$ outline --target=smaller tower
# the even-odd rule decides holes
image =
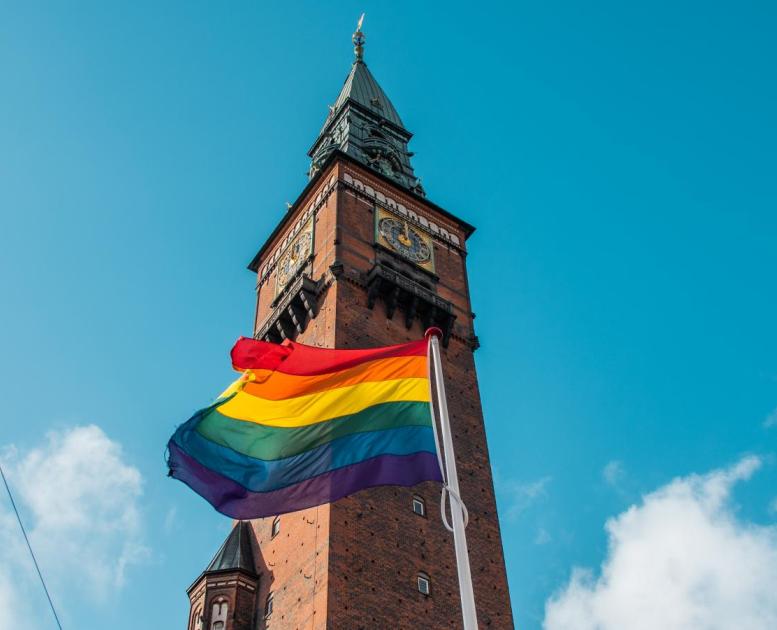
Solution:
[[[252,630],[255,626],[255,616],[258,604],[256,600],[258,591],[259,577],[256,572],[251,538],[252,533],[250,524],[246,521],[238,521],[206,569],[188,590],[191,608],[188,630]]]

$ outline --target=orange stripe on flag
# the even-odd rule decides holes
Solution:
[[[330,390],[362,383],[407,378],[428,378],[426,356],[399,356],[371,361],[338,372],[309,376],[297,376],[271,370],[252,370],[254,378],[243,386],[243,392],[266,400],[281,400]]]

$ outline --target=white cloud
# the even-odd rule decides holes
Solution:
[[[9,448],[4,453],[3,466],[22,514],[32,545],[48,583],[55,606],[64,607],[64,594],[87,594],[90,600],[105,600],[123,585],[127,567],[143,560],[149,552],[144,545],[139,501],[142,490],[142,476],[136,468],[125,463],[120,445],[109,439],[99,427],[91,425],[48,434],[43,444],[25,453]],[[19,620],[24,618],[23,628],[35,626],[19,607],[2,605],[3,601],[42,602],[46,606],[42,593],[31,590],[40,588],[16,521],[9,510],[0,510],[0,627],[22,627]],[[38,611],[37,617],[51,612]]]
[[[495,473],[495,482],[498,494],[506,507],[504,514],[508,520],[514,520],[536,501],[547,494],[547,488],[553,477],[547,476],[531,481],[525,482],[505,479]]]
[[[602,475],[607,484],[615,487],[625,475],[625,471],[621,462],[617,460],[612,460],[606,464],[602,471]]]
[[[777,497],[776,497],[770,502],[769,507],[769,511],[774,514],[777,514]]]
[[[540,527],[535,535],[534,544],[540,546],[550,543],[552,540],[550,533],[544,528]]]
[[[166,534],[171,534],[177,527],[177,510],[176,506],[172,506],[167,510],[163,523],[163,529]]]
[[[608,552],[597,577],[590,570],[575,568],[568,584],[546,602],[544,629],[549,630],[730,630],[767,630],[777,627],[777,527],[756,525],[738,518],[731,504],[731,490],[735,483],[748,479],[762,464],[758,457],[746,457],[732,467],[678,479],[644,497],[642,502],[607,522]]]
[[[777,426],[777,408],[775,408],[765,419],[763,423],[763,427],[768,429]]]
[[[20,565],[20,561],[24,559],[22,546],[24,545],[18,526],[10,510],[6,510],[7,496],[0,504],[5,508],[0,513],[0,559],[0,628],[7,628],[22,627],[19,622],[30,615],[29,601],[24,590],[19,582],[16,567],[22,566],[24,574],[29,574],[33,570],[28,558],[26,565]],[[1,492],[5,493],[6,488],[2,487]]]

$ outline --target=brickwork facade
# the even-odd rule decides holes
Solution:
[[[440,484],[428,482],[413,488],[379,488],[364,491],[333,504],[280,516],[275,535],[272,518],[251,521],[257,545],[257,571],[261,576],[256,602],[256,630],[285,629],[461,628],[461,613],[452,538],[440,521]],[[333,159],[298,201],[274,236],[265,246],[258,261],[256,331],[260,331],[276,310],[276,272],[272,264],[274,252],[288,242],[296,221],[312,208],[314,219],[314,253],[302,272],[318,285],[316,314],[294,340],[319,347],[355,348],[394,344],[421,338],[425,324],[417,317],[409,327],[399,311],[390,318],[381,302],[368,307],[366,277],[378,259],[374,233],[375,191],[381,191],[455,235],[463,245],[467,234],[450,217],[347,159]],[[448,345],[443,350],[444,369],[462,493],[470,514],[468,537],[479,620],[481,627],[513,628],[494,493],[473,355],[475,345],[466,271],[466,251],[449,240],[433,239],[437,279],[430,276],[436,294],[453,305],[455,319]],[[429,577],[432,592],[427,596],[418,591],[418,574]],[[425,502],[425,516],[413,512],[413,497]],[[273,612],[265,618],[265,603],[272,593]]]
[[[255,577],[239,571],[205,573],[189,590],[190,604],[190,614],[188,630],[254,630],[256,621],[257,607],[257,589],[258,581]]]

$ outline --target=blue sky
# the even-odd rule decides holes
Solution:
[[[629,600],[647,574],[663,584],[667,565],[681,566],[688,594],[700,583],[715,584],[712,628],[730,613],[759,629],[777,618],[776,609],[753,612],[762,590],[777,584],[777,496],[777,179],[777,88],[773,79],[776,13],[772,3],[480,3],[269,3],[139,2],[0,3],[0,287],[0,379],[5,389],[0,449],[66,626],[86,629],[134,627],[143,609],[147,627],[185,627],[186,590],[223,539],[230,523],[181,485],[165,478],[163,448],[174,427],[231,378],[227,353],[235,337],[252,331],[253,277],[244,267],[306,182],[307,152],[352,63],[350,35],[361,10],[366,11],[366,61],[413,133],[414,166],[432,200],[478,227],[469,244],[470,280],[482,347],[476,354],[501,515],[515,620],[520,628],[631,628]],[[22,601],[26,627],[51,627],[3,501],[0,522],[6,572],[0,569],[0,603]],[[687,627],[696,601],[685,600],[655,627]],[[726,592],[722,572],[760,576],[760,585]],[[697,551],[667,551],[663,531],[680,540],[699,541]],[[634,557],[666,559],[647,567]]]

